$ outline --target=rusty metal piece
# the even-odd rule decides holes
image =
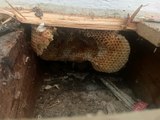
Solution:
[[[45,60],[62,61],[90,61],[94,69],[98,71],[103,72],[110,73],[119,71],[126,63],[128,60],[129,55],[130,51],[130,47],[128,41],[122,36],[115,32],[111,31],[88,30],[73,29],[63,28],[59,28],[55,31],[52,27],[48,27],[44,32],[40,33],[35,30],[37,28],[33,28],[32,35],[32,46],[34,50],[41,58]]]

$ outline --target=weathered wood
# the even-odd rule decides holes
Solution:
[[[146,39],[153,44],[158,47],[160,46],[160,23],[150,22],[146,22],[142,23],[139,23],[137,26],[137,30],[136,30],[138,34]]]
[[[114,17],[122,18],[126,18],[128,13],[131,14],[141,5],[145,5],[144,6],[140,11],[137,17],[137,19],[155,19],[160,17],[160,16],[157,16],[160,10],[159,6],[160,4],[159,0],[143,0],[139,1],[131,0],[91,0],[88,1],[84,0],[79,0],[77,1],[73,0],[67,1],[69,0],[60,0],[62,1],[56,0],[31,0],[11,0],[13,1],[9,1],[14,7],[22,9],[30,9],[30,10],[34,7],[38,7],[45,11],[61,14],[72,15],[90,16],[95,17],[104,17],[109,18],[107,17],[116,18]],[[10,8],[8,4],[7,4],[5,0],[1,0],[1,8],[4,7]]]
[[[41,20],[40,18],[35,16],[35,12],[33,12],[29,10],[21,10],[20,13],[26,18],[24,19],[21,15],[17,14],[16,13],[17,17],[16,18],[21,22],[23,23],[34,24],[38,25],[42,23],[45,23],[45,25],[59,27],[79,28],[86,29],[91,29],[108,30],[119,30],[128,29],[135,30],[136,28],[136,22],[130,23],[126,26],[126,19],[118,18],[104,18],[98,17],[94,18],[87,16],[64,15],[60,14],[52,13],[43,13],[43,16]],[[15,16],[14,15],[11,10],[7,10],[11,12],[7,12],[5,11],[3,12],[1,9],[0,13],[4,13],[9,15],[11,16]]]
[[[34,94],[36,89],[36,85],[35,81],[36,77],[36,68],[37,68],[36,64],[36,60],[32,51],[27,41],[26,40],[25,34],[23,30],[17,30],[19,31],[9,33],[4,35],[0,37],[0,97],[0,118],[9,118],[26,117],[30,115],[31,112],[32,114],[34,104],[35,96]]]
[[[72,1],[63,0],[60,2],[56,0],[51,0],[53,1],[47,0],[41,0],[37,1],[37,0],[33,1],[31,0],[27,1],[23,0],[17,0],[9,1],[9,5],[5,0],[1,0],[1,13],[3,13],[7,14],[11,16],[16,15],[16,18],[20,21],[26,23],[35,24],[39,24],[43,22],[47,25],[63,27],[81,28],[86,29],[92,29],[113,30],[118,30],[129,29],[133,29],[135,30],[136,23],[132,23],[128,24],[127,21],[128,14],[133,14],[136,10],[140,5],[144,5],[140,10],[139,12],[134,13],[138,13],[135,20],[138,22],[143,20],[148,21],[148,20],[159,21],[160,16],[158,14],[160,10],[160,9],[157,4],[160,4],[158,0],[144,0],[140,1],[128,0],[107,1],[101,0],[98,1],[94,0],[87,1],[83,0],[76,1],[70,0]],[[43,15],[40,17],[35,17],[35,15],[38,16],[38,14]],[[39,8],[35,11],[34,7],[38,7]],[[9,6],[11,4],[13,7]]]
[[[35,24],[38,25],[45,22],[45,25],[59,27],[80,28],[84,29],[88,29],[111,30],[124,30],[128,29],[137,31],[138,34],[145,38],[153,44],[158,46],[159,42],[159,31],[154,28],[153,24],[157,24],[159,27],[160,17],[160,6],[159,8],[160,2],[157,0],[143,0],[139,1],[129,0],[115,0],[111,1],[101,0],[93,0],[87,1],[83,0],[75,1],[61,0],[60,2],[57,0],[34,0],[36,1],[31,0],[25,1],[27,0],[15,0],[7,2],[5,0],[1,0],[1,6],[0,13],[8,15],[12,17],[16,16],[16,19],[23,23]],[[142,23],[147,21],[150,22],[156,22],[151,25],[151,23]],[[137,23],[139,23],[138,25],[137,27]]]

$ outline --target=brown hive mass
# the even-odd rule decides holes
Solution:
[[[49,27],[45,30],[42,32],[38,32],[34,26],[32,29],[32,45],[33,49],[37,54],[39,56],[43,59],[45,60],[60,61],[79,61],[77,62],[86,61],[90,61],[94,69],[98,71],[103,72],[110,73],[119,71],[126,63],[128,60],[129,55],[130,51],[130,47],[128,41],[121,35],[113,31],[88,30],[73,29],[63,28],[57,28],[57,29]]]

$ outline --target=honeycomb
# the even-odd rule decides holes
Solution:
[[[34,26],[32,29],[32,38],[31,42],[33,49],[37,54],[39,56],[43,59],[45,60],[56,61],[75,61],[79,62],[84,61],[90,61],[94,69],[101,72],[111,73],[119,71],[126,63],[128,60],[130,52],[130,47],[128,41],[121,35],[114,31],[108,31],[92,30],[88,30],[61,28],[57,28],[57,29],[49,27],[44,31],[42,32],[38,32]]]
[[[44,32],[39,32],[35,29],[32,29],[32,35],[32,40],[31,45],[34,50],[37,54],[37,55],[41,55],[42,54],[44,49],[47,49],[48,46],[53,39],[53,35],[55,34],[53,34],[55,30],[51,28],[47,28]],[[35,34],[33,34],[33,33],[37,33]]]

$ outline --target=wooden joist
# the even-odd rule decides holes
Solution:
[[[1,7],[0,13],[2,13],[7,14],[11,16],[16,16],[16,17],[19,21],[23,23],[36,24],[45,23],[46,25],[62,27],[80,28],[87,29],[113,30],[121,30],[128,29],[135,30],[136,28],[136,23],[143,20],[146,21],[150,20],[157,21],[159,20],[159,16],[157,16],[157,11],[160,8],[156,5],[159,4],[158,0],[151,0],[147,1],[147,0],[138,1],[130,0],[122,0],[110,1],[98,0],[100,1],[94,0],[87,1],[83,0],[75,1],[61,0],[60,2],[57,0],[33,0],[12,0],[14,1],[1,0],[1,2],[0,9]],[[134,23],[132,19],[136,20],[135,21]],[[128,13],[130,15],[130,19],[128,15]],[[39,9],[34,9],[35,7]],[[40,14],[40,17],[36,17],[39,16]]]
[[[45,12],[44,11],[43,16],[41,20],[40,18],[35,16],[35,12],[33,12],[29,10],[21,10],[20,12],[23,16],[23,17],[19,14],[16,13],[17,17],[16,17],[20,22],[25,23],[32,24],[36,24],[38,25],[42,23],[45,23],[45,25],[59,27],[79,28],[86,29],[91,29],[108,30],[119,30],[128,29],[135,30],[136,28],[136,22],[130,23],[126,26],[126,23],[127,19],[117,18],[103,18],[99,17],[95,18],[92,18],[88,16],[82,16],[66,15],[51,13]],[[5,13],[11,16],[15,16],[14,15],[13,11],[9,9],[6,13],[6,11],[3,11],[3,13]],[[0,12],[2,13],[2,11]]]
[[[34,24],[38,25],[42,23],[49,26],[60,27],[78,28],[87,29],[110,30],[127,30],[127,29],[136,31],[139,35],[143,37],[154,45],[159,46],[159,39],[160,31],[156,29],[160,22],[160,6],[159,8],[160,3],[159,0],[143,0],[139,1],[131,0],[118,0],[114,1],[98,0],[89,0],[91,1],[81,0],[77,1],[71,0],[70,1],[66,0],[61,0],[60,2],[57,0],[26,0],[16,0],[5,2],[8,0],[1,0],[0,8],[0,13],[10,15],[8,16],[14,17],[18,20],[23,23]],[[147,22],[151,22],[155,22],[152,24]],[[156,23],[156,28],[155,26]]]
[[[8,2],[14,7],[20,10],[21,9],[28,9],[32,10],[34,7],[38,7],[44,11],[61,14],[70,15],[90,16],[94,17],[115,18],[126,18],[129,13],[131,15],[139,6],[143,5],[139,12],[136,16],[136,20],[138,20],[138,21],[143,19],[145,20],[149,19],[158,20],[159,17],[156,15],[160,12],[157,10],[160,10],[159,6],[160,4],[159,0],[142,0],[138,1],[132,0],[87,0],[89,1],[83,0],[77,0],[79,1],[71,0],[60,0],[62,1],[56,0],[26,0],[8,0]],[[7,0],[0,0],[1,2],[0,7],[3,8],[11,8],[7,2],[6,3]]]
[[[142,22],[144,23],[139,23],[137,26],[137,30],[136,30],[139,35],[143,37],[147,40],[153,44],[158,47],[160,46],[160,23],[150,22]]]

